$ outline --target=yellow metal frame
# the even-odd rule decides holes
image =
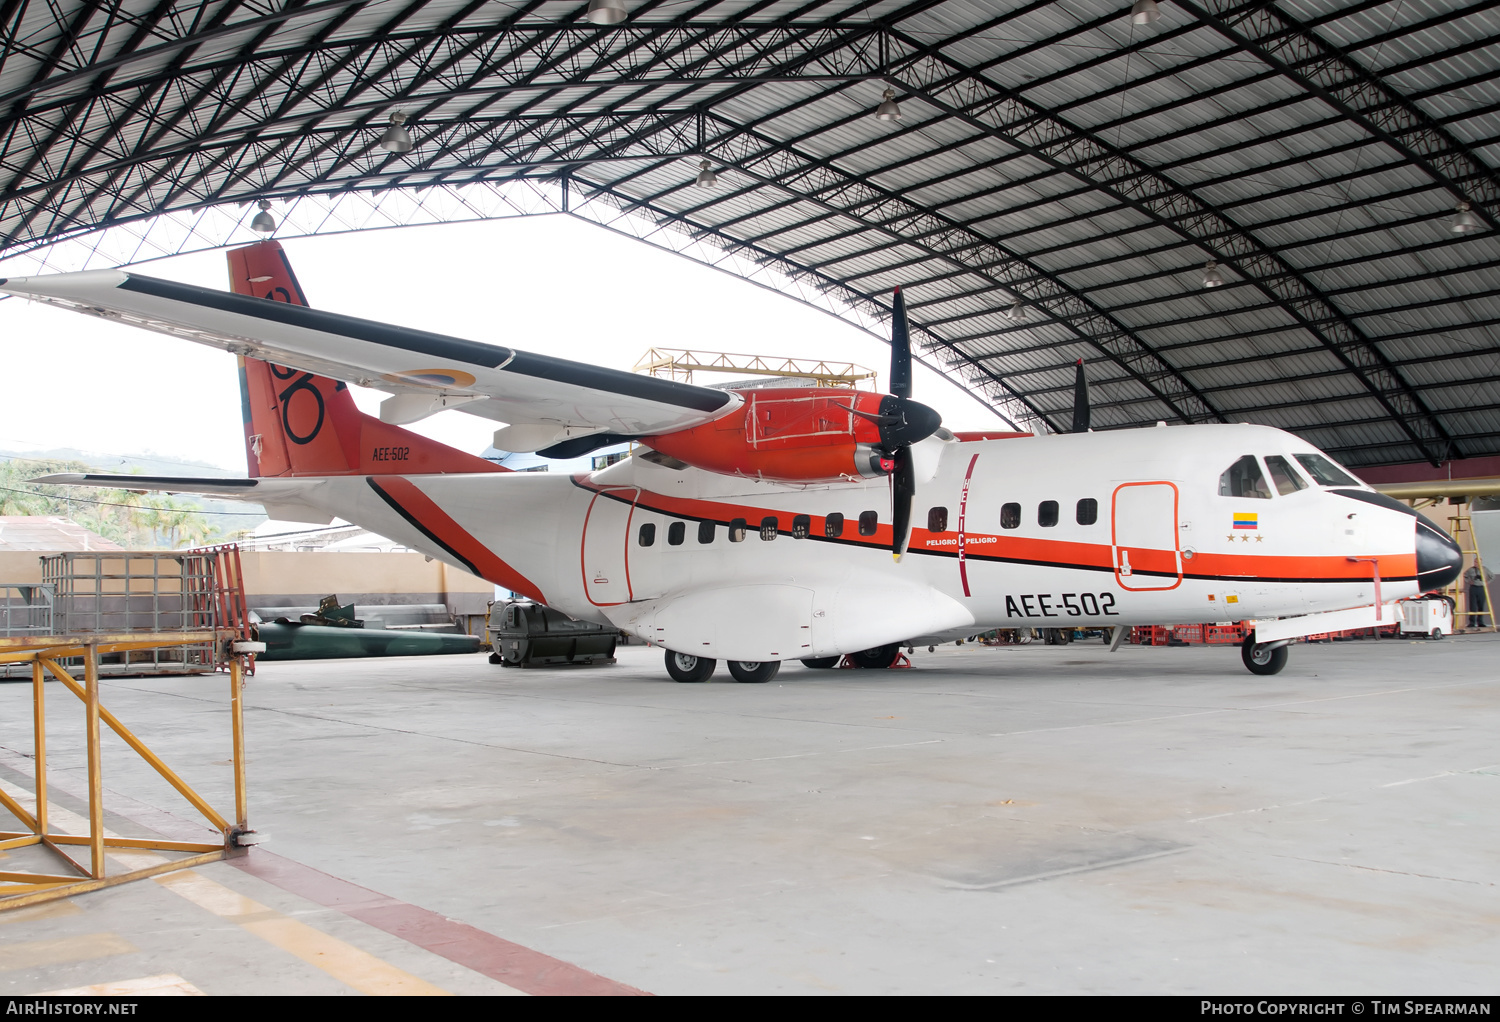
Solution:
[[[653,346],[642,356],[632,371],[691,383],[694,372],[722,373],[810,379],[819,387],[854,387],[864,380],[875,381],[877,373],[854,363],[833,363],[821,360],[772,357],[744,354],[658,348]]]
[[[211,643],[217,648],[236,637],[230,631],[195,631],[0,638],[0,663],[32,663],[33,730],[35,765],[35,814],[0,789],[0,804],[30,829],[0,832],[0,850],[39,845],[52,850],[72,872],[68,875],[0,870],[0,911],[61,898],[221,859],[237,851],[236,836],[248,830],[244,759],[241,657],[229,657],[229,668],[236,823],[231,824],[114,715],[100,704],[98,665],[100,655],[142,649]],[[101,720],[194,806],[223,837],[221,843],[119,838],[105,835],[100,734]],[[88,835],[54,834],[48,824],[45,682],[49,673],[84,704],[88,779]],[[107,850],[188,852],[188,856],[114,875],[107,874]],[[59,663],[60,659],[83,657],[84,677],[82,685]],[[89,847],[89,865],[83,865],[63,849],[70,846]]]

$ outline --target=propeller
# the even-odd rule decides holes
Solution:
[[[879,425],[881,454],[891,462],[892,532],[892,551],[894,559],[899,562],[910,538],[911,515],[915,492],[915,472],[910,447],[933,434],[941,425],[941,416],[938,412],[911,399],[912,384],[910,335],[904,297],[898,286],[894,293],[891,350],[890,392],[880,403],[878,415],[862,416]]]
[[[1090,411],[1087,380],[1085,375],[1083,358],[1079,358],[1076,362],[1073,413],[1071,432],[1076,433],[1088,432],[1090,427]]]

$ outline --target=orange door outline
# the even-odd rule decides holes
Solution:
[[[633,487],[598,490],[591,501],[580,536],[580,565],[581,579],[586,599],[595,607],[618,606],[633,599],[633,592],[630,585],[629,568],[630,541],[635,507],[641,491]],[[589,570],[586,561],[586,550],[588,542],[590,522],[593,516],[595,507],[601,499],[629,504],[622,536],[622,561],[625,577],[626,599],[602,603],[594,600],[590,588]]]
[[[1125,482],[1114,489],[1111,501],[1112,555],[1115,578],[1122,589],[1135,592],[1166,592],[1182,585],[1183,575],[1178,526],[1180,507],[1180,494],[1175,484],[1167,480]],[[1171,533],[1172,537],[1171,558],[1176,577],[1171,585],[1151,586],[1134,586],[1128,583],[1134,568],[1159,572],[1165,565],[1156,563],[1166,551],[1153,548],[1142,550],[1134,545],[1122,550],[1119,540],[1119,518],[1118,505],[1121,492],[1131,487],[1165,486],[1170,488],[1172,493]],[[1129,565],[1130,549],[1137,549],[1138,560],[1144,552],[1147,558],[1144,564]],[[1154,574],[1151,578],[1162,578],[1161,574]]]

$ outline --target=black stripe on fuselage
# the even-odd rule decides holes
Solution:
[[[1223,581],[1243,584],[1266,583],[1300,583],[1328,584],[1364,582],[1368,579],[1311,577],[1283,577],[1202,574],[1184,572],[1180,577],[1184,580]],[[978,553],[966,550],[964,559],[969,560],[1096,572],[1114,575],[1114,569],[1109,566],[1002,556]],[[876,542],[868,539],[820,536],[810,533],[804,540],[839,545],[889,551],[889,544]],[[697,516],[666,510],[636,501],[634,505],[658,514],[687,521],[707,522],[728,526],[730,519]],[[909,547],[905,553],[933,557],[958,559],[957,550],[933,550]],[[574,486],[621,503],[632,503],[603,490],[597,490],[572,478]],[[1133,574],[1146,577],[1177,578],[1177,574],[1140,570]],[[1416,576],[1382,576],[1382,582],[1398,582],[1417,581]],[[792,512],[767,512],[778,517]],[[754,523],[746,523],[753,531]],[[640,489],[633,486],[621,488]]]
[[[374,477],[366,477],[367,484],[385,503],[409,524],[455,559],[476,576],[483,578],[482,574],[472,562],[433,532],[402,505],[389,493],[379,485]]]
[[[727,392],[476,342],[409,328],[399,327],[282,302],[269,302],[259,298],[131,274],[118,288],[149,296],[347,338],[443,359],[703,412],[720,411],[734,399]]]

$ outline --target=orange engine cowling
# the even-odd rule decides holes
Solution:
[[[653,449],[692,466],[710,471],[783,482],[828,482],[889,474],[893,465],[876,447],[881,437],[877,425],[849,411],[850,407],[869,414],[878,414],[883,394],[845,389],[799,388],[764,389],[743,392],[744,404],[726,416],[692,428],[642,439]]]

